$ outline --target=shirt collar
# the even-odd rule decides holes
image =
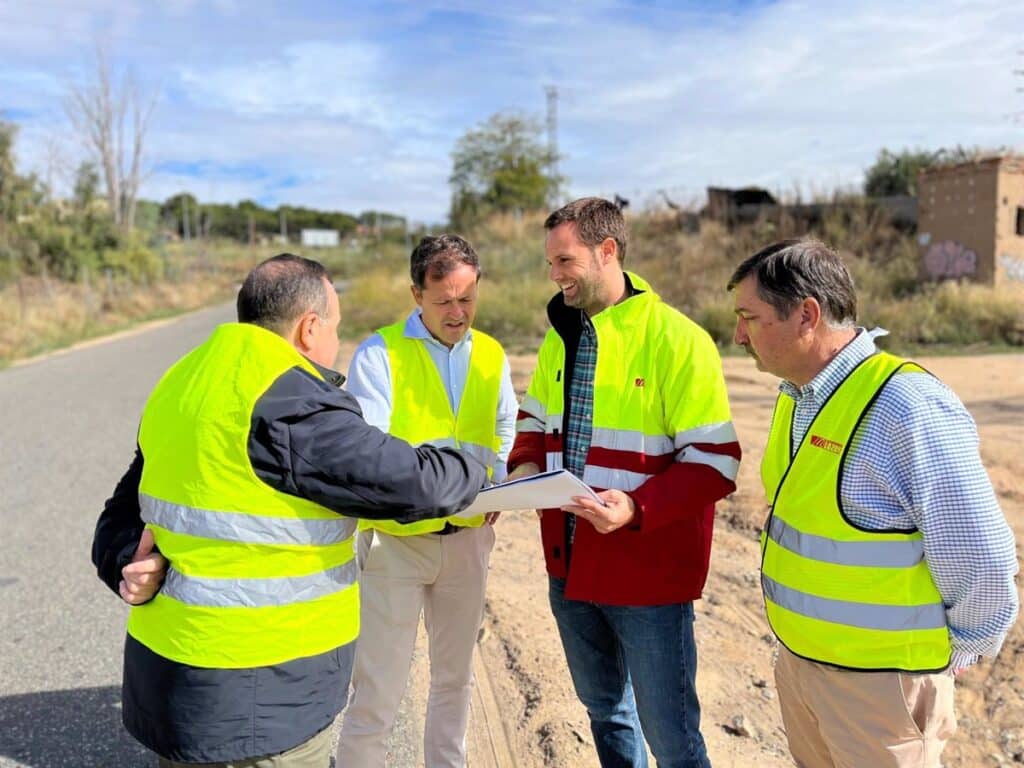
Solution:
[[[420,339],[443,349],[449,352],[449,348],[436,339],[429,331],[423,322],[421,309],[418,307],[411,312],[406,321],[403,332],[406,338]],[[472,333],[472,327],[464,335],[451,349],[452,352],[462,348],[466,344],[471,341]]]
[[[881,328],[866,329],[862,327],[857,327],[857,334],[808,384],[800,387],[786,380],[780,381],[779,390],[798,402],[806,398],[820,403],[830,396],[861,361],[878,351],[874,338],[887,335],[888,331]]]

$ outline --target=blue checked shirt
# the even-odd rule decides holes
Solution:
[[[597,338],[593,325],[585,313],[581,312],[582,329],[570,382],[570,400],[566,428],[564,452],[564,468],[582,480],[592,437],[594,380],[597,355]],[[574,539],[576,516],[569,513],[567,517],[569,545]]]
[[[980,655],[995,656],[1018,614],[1018,600],[1014,577],[1018,569],[1013,535],[1001,511],[980,457],[975,423],[958,397],[932,375],[908,372],[891,378],[858,429],[843,473],[840,497],[845,512],[853,522],[868,529],[917,528],[923,534],[925,559],[945,604],[953,651],[951,666],[957,668],[975,663]],[[783,380],[779,389],[795,401],[792,444],[798,447],[822,405],[857,364],[877,350],[874,338],[887,332],[858,329],[858,335],[804,388]]]

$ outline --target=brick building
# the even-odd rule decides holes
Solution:
[[[1015,282],[1024,284],[1024,156],[1004,155],[953,165],[922,170],[918,177],[918,242],[920,247],[922,274],[926,279],[965,279],[991,285],[1000,285]]]

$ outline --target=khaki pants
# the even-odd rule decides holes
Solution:
[[[158,761],[159,768],[328,768],[330,761],[333,727],[327,727],[309,740],[285,752],[270,756],[219,763],[183,763],[173,761],[160,757]]]
[[[954,678],[948,673],[922,674],[895,672],[860,672],[840,669],[799,658],[780,645],[775,677],[784,724],[791,753],[799,768],[939,768],[942,749],[957,728],[954,707]]]
[[[484,595],[489,558],[494,542],[494,527],[486,525],[442,536],[432,534],[398,537],[375,531],[368,551],[364,546],[369,537],[361,534],[361,624],[352,677],[353,693],[345,714],[337,755],[338,768],[384,768],[386,745],[407,683],[421,611],[424,617],[429,646],[430,684],[424,735],[424,763],[427,768],[460,768],[466,764],[465,739],[473,681],[472,656],[484,609]]]

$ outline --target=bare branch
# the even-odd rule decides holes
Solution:
[[[116,226],[129,232],[134,226],[137,197],[140,185],[145,136],[156,101],[156,94],[143,109],[140,90],[134,78],[126,72],[116,84],[105,50],[97,43],[94,79],[91,84],[69,84],[64,108],[71,123],[102,173],[109,211]],[[131,126],[127,125],[129,112],[131,116]]]

